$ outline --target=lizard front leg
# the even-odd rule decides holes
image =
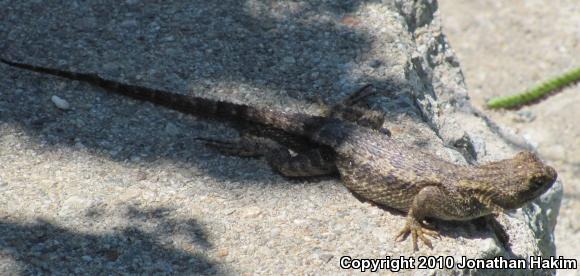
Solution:
[[[398,234],[395,239],[398,241],[404,241],[410,234],[412,238],[413,250],[417,252],[418,248],[417,238],[419,239],[432,250],[432,243],[426,236],[438,237],[439,235],[436,231],[426,227],[423,222],[426,217],[431,217],[437,213],[436,208],[440,208],[440,201],[444,199],[445,197],[444,193],[440,191],[438,187],[434,186],[428,186],[421,189],[419,193],[414,198],[408,211],[406,223],[402,230]]]
[[[194,140],[203,141],[207,147],[217,151],[224,155],[230,156],[249,157],[260,157],[264,156],[270,152],[277,150],[284,147],[269,138],[258,137],[243,136],[237,139],[227,140],[221,140],[202,138],[197,138]]]

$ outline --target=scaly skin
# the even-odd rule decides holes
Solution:
[[[425,227],[423,222],[426,217],[444,220],[468,220],[523,206],[549,189],[558,177],[556,171],[530,152],[519,153],[515,157],[478,166],[462,166],[451,163],[421,150],[396,141],[378,130],[383,122],[372,113],[365,113],[351,106],[357,97],[350,98],[342,105],[334,106],[326,116],[313,116],[297,113],[289,113],[188,96],[144,87],[129,85],[103,79],[97,75],[77,73],[13,62],[0,58],[0,62],[19,68],[87,82],[106,89],[111,92],[150,102],[186,113],[231,121],[256,123],[266,128],[272,128],[291,136],[305,138],[312,144],[296,156],[290,156],[286,148],[273,144],[266,147],[258,147],[247,141],[241,148],[223,148],[232,144],[209,141],[210,146],[221,147],[223,152],[238,152],[248,156],[257,153],[265,155],[273,168],[282,174],[290,177],[328,174],[338,171],[346,187],[361,198],[380,205],[407,212],[406,224],[396,237],[404,240],[410,233],[414,250],[418,250],[417,239],[422,240],[427,246],[433,247],[426,235],[436,236],[437,232]]]
[[[313,140],[330,146],[336,151],[336,164],[345,186],[364,199],[408,213],[406,225],[397,237],[405,238],[408,234],[412,235],[414,250],[418,249],[417,238],[421,239],[427,246],[432,247],[425,234],[434,236],[436,232],[424,228],[422,222],[427,217],[445,220],[468,220],[493,214],[506,210],[519,208],[528,202],[536,198],[550,188],[557,178],[557,173],[552,167],[545,165],[535,154],[528,152],[518,153],[515,157],[478,166],[460,166],[441,159],[417,148],[411,147],[379,134],[375,131],[360,127],[348,122],[335,121],[326,123],[313,135]]]

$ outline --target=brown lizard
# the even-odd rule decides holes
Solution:
[[[417,243],[418,239],[431,248],[431,242],[425,235],[437,236],[437,232],[428,228],[424,222],[426,218],[457,221],[463,221],[491,215],[506,210],[519,208],[539,196],[551,187],[557,177],[556,171],[530,152],[520,152],[512,158],[475,166],[464,166],[451,163],[417,148],[392,139],[379,130],[383,119],[355,108],[353,104],[360,98],[365,97],[368,90],[363,89],[343,103],[331,108],[326,116],[313,116],[305,114],[284,112],[275,110],[206,99],[126,84],[104,79],[95,74],[78,73],[42,67],[0,59],[5,64],[20,68],[86,82],[129,97],[150,102],[186,113],[238,122],[250,122],[295,137],[288,140],[304,139],[310,144],[291,156],[287,148],[277,143],[264,146],[247,139],[239,145],[209,140],[208,144],[223,151],[249,156],[264,155],[273,169],[287,177],[299,177],[331,174],[338,172],[345,186],[361,199],[408,213],[406,223],[395,239],[404,240],[411,234],[414,251],[418,249]]]

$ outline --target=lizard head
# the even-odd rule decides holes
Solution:
[[[521,152],[512,158],[489,163],[478,167],[478,178],[482,180],[477,188],[472,183],[471,190],[476,198],[492,209],[514,209],[519,208],[530,201],[538,197],[550,188],[557,178],[557,174],[554,168],[545,164],[534,154],[530,152]]]

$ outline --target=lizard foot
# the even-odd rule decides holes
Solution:
[[[439,238],[438,232],[432,229],[427,228],[414,218],[408,218],[406,223],[402,230],[399,232],[395,239],[397,241],[404,241],[411,234],[413,246],[413,250],[416,251],[418,250],[417,238],[419,238],[425,245],[431,249],[433,248],[430,240],[425,236],[430,236],[434,238]]]

